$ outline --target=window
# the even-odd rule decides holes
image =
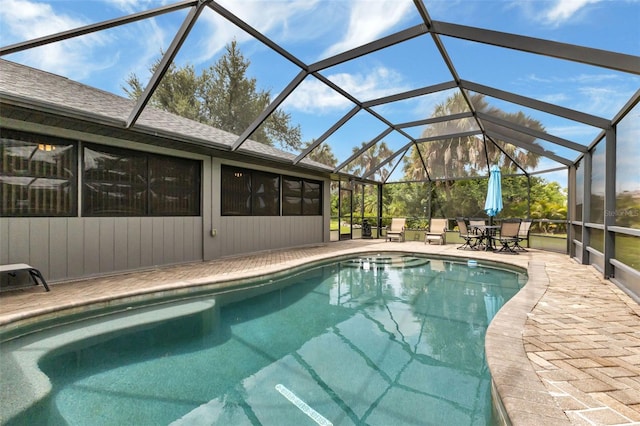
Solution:
[[[74,142],[61,139],[29,134],[2,129],[2,135],[0,139],[0,216],[72,216],[76,214],[77,197],[76,192],[77,183],[76,168],[76,146]]]
[[[135,151],[107,147],[86,145],[84,149],[83,162],[83,214],[87,216],[196,216],[200,214],[200,165],[199,161],[162,156]]]
[[[253,171],[252,174],[252,189],[253,187],[252,199],[253,215],[268,216],[276,216],[280,214],[280,206],[279,202],[280,194],[280,177],[276,175],[272,174],[257,172]]]
[[[282,204],[282,215],[322,215],[322,186],[321,182],[251,170],[229,166],[222,166],[221,187],[221,194],[222,214],[230,216],[280,216],[280,204]],[[279,189],[282,180],[282,190]]]
[[[280,212],[280,176],[273,174],[223,165],[222,170],[222,214],[233,216],[278,216]]]
[[[300,178],[288,177],[283,177],[283,215],[322,215],[322,205],[321,201],[322,193],[321,188],[322,186],[320,182],[308,180]]]
[[[302,215],[322,215],[321,206],[321,184],[318,182],[303,180],[303,208]]]
[[[196,161],[169,157],[152,156],[149,160],[149,191],[151,202],[151,213],[156,216],[196,216],[200,214],[200,163]]]
[[[283,215],[300,215],[302,212],[302,181],[299,179],[284,177],[283,180]]]

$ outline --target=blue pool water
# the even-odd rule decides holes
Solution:
[[[218,297],[213,309],[65,345],[44,357],[38,364],[54,385],[50,397],[12,419],[9,424],[132,425],[415,425],[491,425],[490,378],[484,356],[484,337],[487,326],[499,307],[519,290],[526,280],[522,273],[459,261],[423,258],[419,256],[381,254],[354,258],[317,266],[273,283],[274,291],[238,301]]]

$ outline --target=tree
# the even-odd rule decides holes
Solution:
[[[200,79],[196,74],[193,66],[187,65],[183,68],[179,69],[172,63],[168,69],[162,82],[157,88],[150,100],[150,105],[156,108],[165,110],[174,114],[197,121],[206,122],[206,118],[202,115],[201,108],[201,102],[197,95]],[[127,80],[128,87],[122,87],[130,98],[135,99],[139,98],[144,93],[144,86],[136,75],[132,73]],[[156,62],[152,67],[150,71],[154,72],[160,62]]]
[[[456,178],[488,174],[487,158],[490,165],[498,164],[503,172],[515,172],[517,168],[509,158],[514,160],[525,169],[534,167],[538,164],[539,156],[513,145],[497,140],[495,145],[476,136],[465,136],[420,143],[420,149],[413,148],[404,165],[404,170],[407,180],[422,180],[427,178],[427,170],[430,178]],[[508,113],[489,105],[482,94],[473,94],[470,99],[476,110],[516,124],[540,131],[544,130],[541,123],[524,115],[522,112]],[[424,130],[421,136],[423,138],[469,131],[477,129],[475,122],[471,117],[457,120],[434,123]],[[447,116],[468,111],[468,106],[462,94],[456,93],[444,102],[436,106],[432,115],[434,117]],[[532,145],[536,145],[534,137],[518,134],[518,138]],[[509,136],[516,133],[500,126],[499,133]],[[497,126],[487,122],[485,126],[493,128]]]
[[[245,76],[251,62],[243,57],[235,40],[225,47],[226,53],[213,65],[203,70],[200,76],[196,75],[194,67],[188,64],[181,68],[172,63],[150,100],[150,105],[212,126],[238,135],[242,133],[269,104],[271,96],[270,91],[258,90],[256,79]],[[281,148],[298,151],[301,146],[301,126],[291,124],[291,116],[284,111],[276,110],[254,131],[250,139],[272,146],[276,144]],[[133,73],[126,81],[128,87],[122,87],[128,96],[135,99],[142,95],[144,89],[138,77]],[[150,68],[151,73],[155,72],[160,63],[159,59]]]
[[[357,176],[363,176],[375,168],[385,159],[391,156],[393,152],[384,141],[382,141],[370,147],[347,165],[346,170]],[[385,181],[391,171],[385,166],[377,170],[371,178],[381,181]],[[361,150],[368,142],[362,142],[362,144],[353,148],[352,151],[354,154]]]
[[[493,143],[474,135],[461,137],[445,137],[448,135],[476,130],[478,126],[471,117],[456,120],[433,123],[422,132],[422,138],[431,138],[442,135],[443,139],[419,143],[418,147],[413,147],[403,166],[406,180],[415,181],[430,179],[438,179],[432,190],[432,216],[482,216],[488,179],[460,180],[458,178],[487,176],[490,165],[498,165],[504,174],[520,171],[513,161],[526,170],[536,167],[540,159],[539,155],[522,149],[512,144],[497,140]],[[539,121],[530,118],[521,112],[508,113],[489,105],[483,94],[472,94],[471,102],[476,110],[516,124],[540,131],[545,130]],[[503,215],[511,214],[517,211],[521,217],[527,216],[528,199],[527,194],[527,181],[518,179],[512,182],[505,180],[505,195],[512,200]],[[461,93],[457,93],[435,107],[432,117],[443,117],[469,111],[466,100]],[[531,145],[536,145],[534,137],[522,134],[486,121],[485,128],[494,130],[500,134],[522,140]]]
[[[338,161],[332,150],[330,145],[326,143],[322,143],[311,151],[307,156],[308,159],[325,165],[334,167],[337,165]],[[313,140],[305,144],[305,149],[313,144],[314,140]]]
[[[531,219],[540,219],[559,220],[563,221],[567,219],[567,191],[563,188],[556,181],[548,182],[544,178],[535,177],[531,177]],[[566,232],[565,224],[559,223],[540,222],[540,228],[544,233],[555,232]]]

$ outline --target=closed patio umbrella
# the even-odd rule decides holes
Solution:
[[[503,208],[501,184],[501,174],[499,166],[495,165],[491,167],[487,193],[484,210],[491,219],[499,213]]]
[[[504,303],[504,298],[498,295],[498,296],[488,293],[484,295],[485,306],[487,319],[487,324],[489,324],[493,318],[497,313]]]

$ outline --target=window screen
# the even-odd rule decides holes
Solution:
[[[85,146],[83,158],[83,215],[90,216],[196,216],[200,214],[200,165],[199,161],[162,156],[135,151],[98,146]]]
[[[76,172],[76,144],[70,141],[2,129],[2,135],[0,139],[0,216],[72,216],[76,214],[77,197],[76,192],[77,179]]]

